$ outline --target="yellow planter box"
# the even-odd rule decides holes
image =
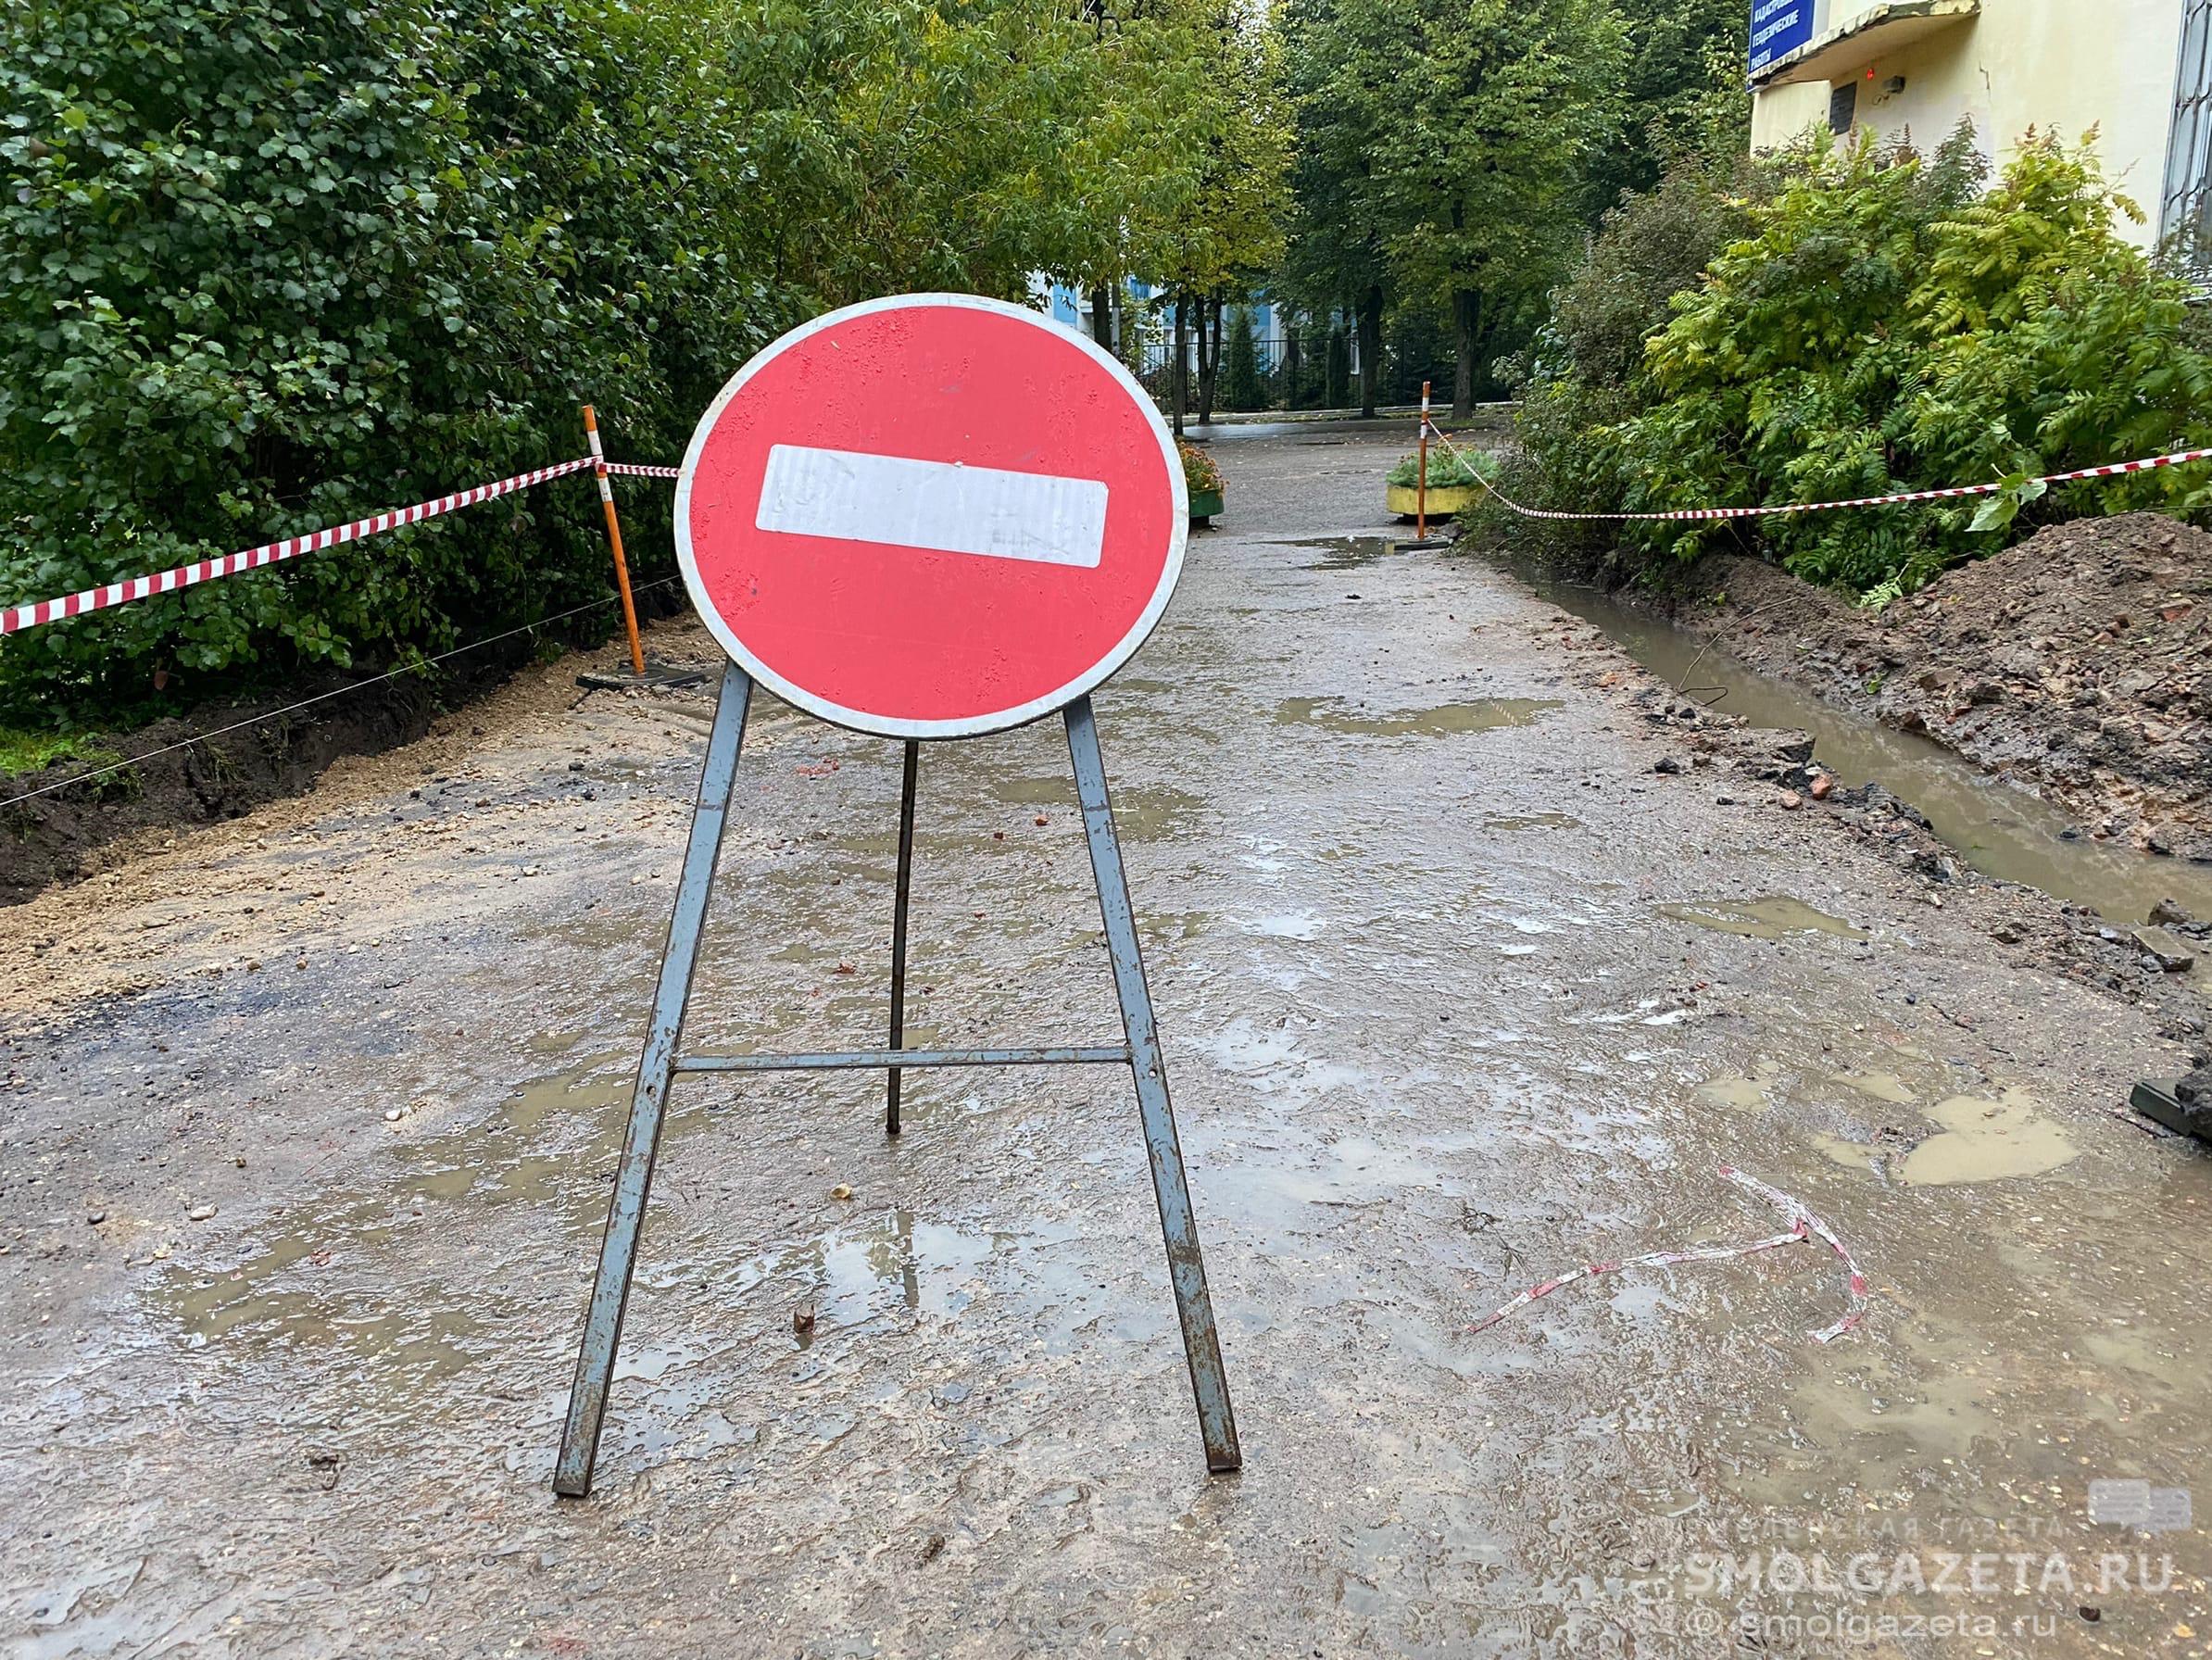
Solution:
[[[1449,518],[1473,506],[1478,493],[1477,487],[1469,485],[1453,487],[1430,487],[1426,492],[1426,514],[1430,519]],[[1414,486],[1389,484],[1386,486],[1388,510],[1400,518],[1416,518],[1420,494]]]

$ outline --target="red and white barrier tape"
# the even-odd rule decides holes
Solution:
[[[1514,1312],[1577,1281],[1630,1268],[1729,1260],[1796,1243],[1816,1236],[1834,1251],[1847,1269],[1849,1306],[1844,1317],[1810,1336],[1814,1341],[1828,1344],[1854,1327],[1863,1320],[1867,1301],[1866,1278],[1839,1238],[1820,1218],[1793,1198],[1729,1166],[1722,1165],[1718,1174],[1774,1204],[1791,1221],[1791,1231],[1739,1246],[1717,1246],[1658,1251],[1577,1267],[1531,1288],[1464,1330],[1470,1335],[1489,1328]]]
[[[422,503],[210,560],[95,587],[54,599],[0,608],[0,635],[181,589],[203,582],[265,566],[427,520],[598,465],[586,456]],[[606,462],[604,472],[651,477],[676,477],[678,469]]]
[[[1477,483],[1509,510],[1523,517],[1560,521],[1605,522],[1675,522],[1724,520],[1806,513],[1993,495],[2007,487],[2004,482],[1805,504],[1699,509],[1653,512],[1569,512],[1528,508],[1513,500],[1476,472]],[[2032,481],[2045,485],[2151,471],[2212,458],[2212,448],[2200,448],[2047,475]],[[1461,452],[1432,422],[1427,429],[1457,459]]]

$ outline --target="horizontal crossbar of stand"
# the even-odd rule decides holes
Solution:
[[[989,1065],[1128,1063],[1131,1056],[1126,1046],[1047,1048],[871,1050],[805,1054],[702,1054],[677,1058],[672,1066],[676,1073],[752,1073],[794,1070],[879,1069]]]

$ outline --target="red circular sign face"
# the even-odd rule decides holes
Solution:
[[[701,618],[732,657],[771,690],[824,719],[865,732],[905,737],[958,737],[1009,727],[1055,711],[1104,680],[1137,649],[1160,618],[1178,577],[1188,526],[1187,493],[1174,441],[1150,400],[1120,364],[1087,338],[1021,308],[969,296],[928,295],[884,298],[829,313],[781,337],[730,380],[701,420],[683,463],[676,494],[675,539],[685,584]]]

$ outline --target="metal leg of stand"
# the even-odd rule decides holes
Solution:
[[[1215,1321],[1210,1302],[1197,1230],[1111,806],[1090,699],[1086,696],[1066,706],[1065,718],[1068,740],[1125,1028],[1171,1276],[1209,1470],[1218,1474],[1238,1469],[1241,1459]]]
[[[724,673],[664,953],[647,1039],[644,1049],[579,1355],[553,1483],[556,1493],[577,1498],[588,1494],[657,1151],[662,1118],[742,743],[752,683],[743,671],[732,665]]]
[[[904,1012],[908,928],[918,766],[919,742],[909,738],[904,745],[901,802],[897,861],[890,999],[889,1049],[895,1052],[903,1047]],[[901,1133],[900,1101],[901,1070],[894,1064],[888,1071],[886,1126],[887,1135],[895,1137]]]

